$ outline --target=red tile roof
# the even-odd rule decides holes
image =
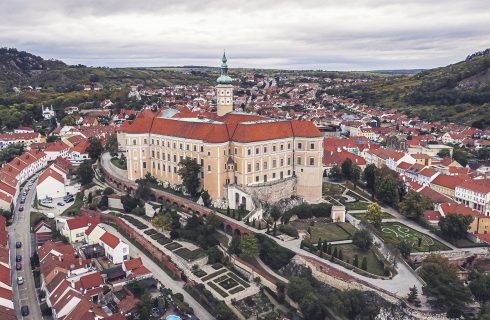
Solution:
[[[42,184],[44,181],[50,177],[64,184],[65,181],[64,180],[63,176],[56,171],[50,168],[47,169],[43,171],[43,172],[39,177],[38,182],[38,186]]]
[[[132,270],[137,268],[143,265],[141,258],[139,258],[141,257],[133,259],[124,261],[123,263],[126,270]]]
[[[459,187],[477,192],[478,193],[482,193],[487,194],[485,193],[490,193],[490,181],[486,180],[477,180],[465,181],[461,182],[458,186]]]
[[[464,204],[452,203],[443,203],[441,204],[440,205],[440,209],[445,214],[443,215],[453,214],[457,214],[468,215],[474,217],[485,217],[483,214],[478,211],[465,206]]]
[[[459,184],[464,180],[462,177],[458,176],[452,176],[443,174],[439,174],[432,182],[432,184],[433,184],[444,187],[454,190],[458,184]]]
[[[100,238],[100,240],[106,244],[113,249],[117,247],[121,241],[119,241],[121,240],[109,232],[105,232]]]
[[[9,268],[1,264],[0,265],[0,282],[8,286],[11,286],[10,276],[11,276]]]
[[[98,287],[104,283],[102,276],[97,272],[91,274],[83,276],[80,279],[80,283],[82,288],[86,290],[96,287]]]

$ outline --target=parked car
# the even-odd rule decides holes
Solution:
[[[62,202],[58,202],[57,205],[59,206],[63,206],[66,204]]]
[[[22,263],[21,262],[17,262],[16,265],[16,270],[22,270]]]
[[[25,305],[26,306],[22,306],[21,308],[21,312],[22,316],[28,316],[29,314],[29,307]]]
[[[55,214],[51,212],[50,212],[46,214],[47,218],[50,219],[51,219],[55,218]]]
[[[22,207],[19,207],[18,211],[22,212],[24,209],[24,207],[20,206]]]
[[[22,242],[18,241],[17,243],[16,241],[16,248],[21,248],[22,246]]]
[[[20,203],[21,204],[25,204],[25,198],[21,198]]]
[[[75,201],[74,200],[73,196],[72,198],[64,199],[65,202],[68,203]]]
[[[21,276],[20,275],[17,279],[17,283],[18,285],[22,285],[24,282],[24,278]]]
[[[22,256],[20,255],[16,255],[16,262],[18,262],[22,261]]]

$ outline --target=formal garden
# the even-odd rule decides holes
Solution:
[[[285,315],[274,305],[263,291],[260,291],[259,293],[234,302],[233,304],[247,320],[255,317],[258,319],[269,319],[273,320],[282,318]]]
[[[346,262],[362,269],[363,267],[362,265],[365,257],[366,265],[366,271],[373,274],[381,276],[385,275],[385,270],[383,262],[379,260],[372,249],[365,251],[361,250],[360,248],[353,244],[341,244],[337,245],[332,245],[333,251],[337,250],[337,257],[342,251],[342,259]]]
[[[405,242],[411,246],[411,252],[424,252],[441,251],[450,250],[450,248],[431,237],[415,230],[401,223],[395,222],[385,222],[387,223],[382,223],[380,229],[383,240],[399,248],[401,242]]]
[[[207,272],[196,266],[192,272],[195,275],[200,278],[200,280],[219,294],[222,298],[226,298],[232,295],[251,287],[250,283],[232,271],[229,270],[220,263],[216,263],[210,266],[206,266],[209,271],[209,269],[213,270],[212,272]]]
[[[314,220],[310,221],[301,221],[297,220],[289,223],[297,230],[310,233],[310,241],[314,243],[318,242],[319,239],[328,241],[329,242],[347,240],[351,239],[357,228],[346,222],[315,222]]]

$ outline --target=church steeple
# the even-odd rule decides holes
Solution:
[[[228,113],[233,111],[233,91],[232,80],[228,73],[228,69],[227,60],[225,52],[223,52],[222,62],[220,70],[220,75],[217,80],[216,92],[217,110],[217,115],[221,116]]]
[[[220,84],[231,84],[232,82],[231,76],[230,78],[228,75],[228,69],[227,60],[225,52],[223,52],[222,62],[221,67],[221,73],[217,80],[217,83]]]

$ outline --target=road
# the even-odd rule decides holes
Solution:
[[[177,281],[173,279],[166,273],[155,263],[140,250],[136,247],[130,242],[126,241],[130,249],[130,255],[133,257],[141,257],[144,266],[148,268],[153,274],[155,278],[161,282],[164,286],[170,289],[175,293],[181,293],[184,297],[184,301],[188,303],[193,309],[196,316],[201,320],[205,320],[214,319],[214,317],[201,305],[189,294],[183,289],[184,281]],[[111,226],[106,224],[102,224],[105,230],[114,234],[118,236],[119,238],[124,239],[124,238],[116,229]]]
[[[15,207],[13,221],[12,225],[8,227],[12,272],[11,271],[14,302],[14,306],[17,313],[17,319],[30,319],[37,320],[42,319],[42,317],[37,297],[34,279],[30,263],[30,258],[33,251],[31,242],[30,223],[30,218],[31,206],[35,196],[36,184],[33,184],[26,197],[25,205],[19,204],[21,194]],[[19,271],[15,270],[16,259],[16,255],[22,255],[22,270]],[[24,318],[21,314],[20,308],[25,305],[29,307],[30,314]],[[17,286],[17,276],[22,276],[25,284]],[[22,242],[22,247],[16,250],[16,241]],[[20,212],[18,210],[20,206],[24,206],[24,211]],[[23,190],[22,188],[19,193],[22,194]]]

